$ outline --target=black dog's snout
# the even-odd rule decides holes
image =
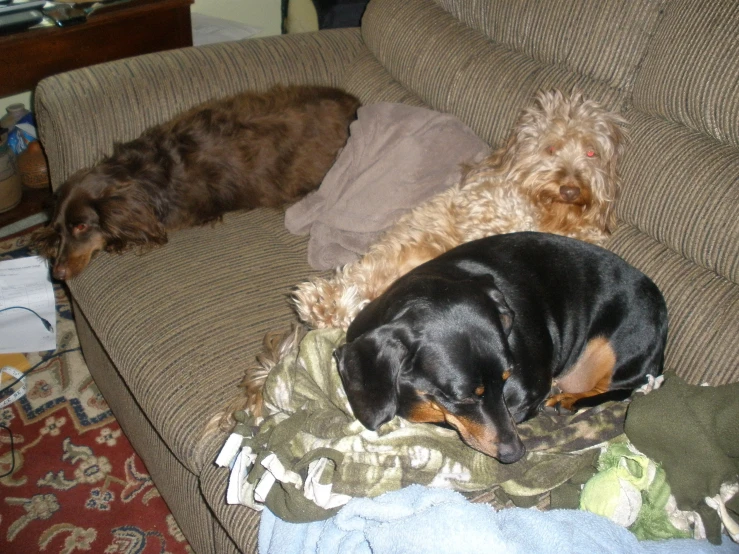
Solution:
[[[520,439],[516,438],[517,439],[509,443],[502,443],[498,445],[498,460],[502,463],[506,463],[506,464],[515,462],[522,458],[526,454],[526,449]]]

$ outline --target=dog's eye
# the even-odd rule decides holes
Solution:
[[[483,396],[485,392],[485,388],[484,385],[480,385],[474,390],[474,394],[479,397],[481,397]]]
[[[556,148],[555,146],[551,145],[546,148],[546,152],[551,155],[555,154],[557,149]]]
[[[89,225],[85,223],[79,223],[73,227],[74,232],[78,233],[82,233],[86,232],[89,228]]]
[[[587,157],[591,158],[596,156],[596,152],[592,149],[591,149],[587,151],[586,154]]]

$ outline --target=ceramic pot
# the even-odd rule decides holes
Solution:
[[[50,184],[46,160],[40,144],[37,140],[29,143],[25,150],[19,155],[17,160],[18,170],[21,176],[22,184],[28,187],[37,189],[48,188]]]
[[[17,169],[15,156],[7,144],[6,139],[6,135],[3,135],[0,145],[0,213],[7,211],[15,207],[20,203],[22,196],[22,187],[20,174],[18,173]]]

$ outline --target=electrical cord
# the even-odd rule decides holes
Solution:
[[[52,331],[53,327],[51,323],[46,319],[39,315],[37,312],[30,308],[23,306],[13,306],[0,309],[0,313],[10,310],[16,309],[20,309],[28,311],[35,315],[42,323],[47,330],[48,331]]]
[[[27,371],[25,371],[21,377],[17,378],[11,383],[0,390],[0,401],[5,395],[6,391],[10,390],[24,378],[50,359],[52,357],[56,357],[71,352],[80,350],[80,347],[76,347],[58,352],[54,352],[54,355],[43,359],[37,363]],[[0,474],[0,478],[2,478],[12,474],[15,469],[15,465],[14,442],[12,430],[6,425],[0,423],[0,427],[6,430],[9,434],[9,438],[11,462],[11,466],[9,471],[3,474]]]
[[[24,372],[22,376],[17,378],[11,383],[0,390],[0,401],[5,395],[6,391],[11,389],[24,378],[30,374],[40,366],[44,363],[48,361],[51,357],[55,357],[60,356],[67,353],[80,350],[80,346],[75,348],[68,349],[58,352],[54,352],[54,355],[43,359],[36,364],[28,370]]]
[[[12,430],[8,426],[4,424],[0,424],[0,428],[4,429],[8,432],[9,436],[11,463],[10,470],[4,474],[0,474],[0,479],[10,475],[14,472],[15,468],[14,442]]]
[[[30,308],[23,306],[13,306],[0,309],[0,313],[14,309],[20,309],[28,311],[35,315],[42,323],[48,331],[52,331],[53,327],[49,321],[38,314],[37,312]],[[47,359],[43,359],[20,377],[15,379],[11,384],[0,389],[0,401],[4,395],[5,392],[11,389],[23,378],[42,364]],[[80,349],[78,348],[74,349],[66,350],[55,355],[60,355],[64,353]]]

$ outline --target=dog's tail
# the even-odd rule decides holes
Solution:
[[[246,411],[254,417],[263,417],[263,386],[269,374],[285,355],[299,344],[307,330],[303,325],[292,324],[288,331],[271,331],[265,334],[261,351],[256,357],[254,365],[247,367],[243,378],[238,386],[242,391],[227,403],[223,408],[210,419],[203,430],[202,436],[203,440],[215,432],[227,432],[236,424],[232,414],[238,411]]]

